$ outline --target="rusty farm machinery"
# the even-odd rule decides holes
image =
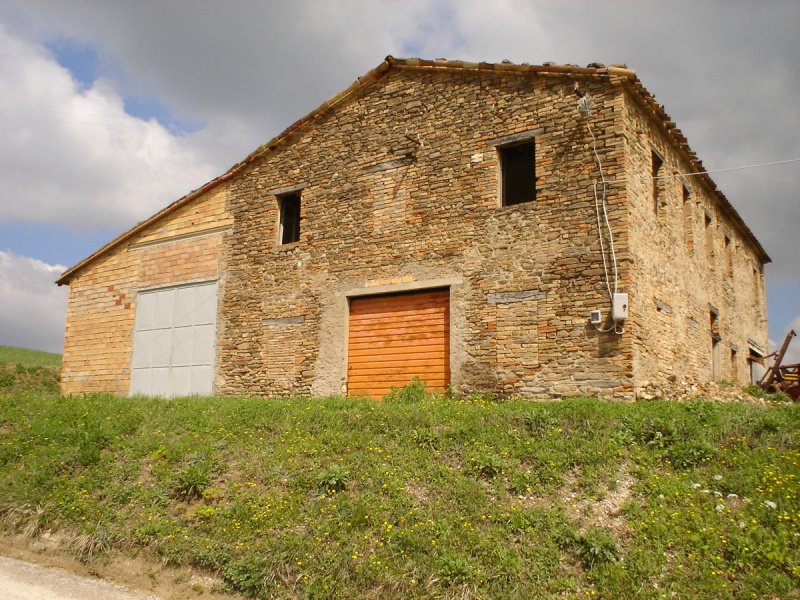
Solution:
[[[796,332],[792,330],[787,335],[781,348],[776,352],[766,357],[774,356],[774,360],[771,366],[768,366],[758,385],[767,393],[782,392],[788,395],[793,401],[797,401],[800,396],[800,363],[794,364],[783,364],[785,355],[792,338],[796,336]]]

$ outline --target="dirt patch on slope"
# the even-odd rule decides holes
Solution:
[[[122,585],[130,589],[152,594],[163,600],[183,600],[195,598],[199,600],[242,600],[242,596],[224,593],[221,581],[213,576],[192,569],[169,567],[143,557],[106,556],[83,564],[63,548],[68,542],[58,534],[46,533],[33,541],[27,536],[0,534],[0,554],[10,557],[52,567],[57,567],[76,574],[94,577]]]

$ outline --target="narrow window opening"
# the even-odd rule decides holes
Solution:
[[[707,212],[705,215],[705,245],[706,257],[709,262],[713,261],[714,256],[712,218]]]
[[[729,279],[733,277],[733,258],[732,245],[731,238],[727,234],[724,238],[724,246],[726,269],[726,275]]]
[[[710,313],[711,352],[712,350],[712,379],[718,381],[721,377],[721,337],[719,331],[718,315],[713,309]]]
[[[290,194],[278,197],[280,213],[279,234],[280,244],[287,244],[299,241],[300,235],[300,217],[301,199],[300,194]]]
[[[505,147],[498,147],[498,151],[501,169],[501,205],[506,206],[534,201],[536,197],[536,177],[535,142],[529,142]]]
[[[653,151],[651,153],[651,163],[652,185],[653,207],[655,213],[658,214],[659,210],[661,180],[658,179],[664,162],[657,152]]]
[[[730,355],[730,367],[731,379],[734,383],[738,381],[738,357],[736,349],[731,348]]]
[[[686,246],[688,252],[692,254],[694,250],[693,228],[692,209],[689,187],[683,186],[682,205],[683,226]]]
[[[759,313],[760,311],[760,279],[758,270],[753,266],[752,273],[752,280],[753,300],[753,304],[756,312]]]

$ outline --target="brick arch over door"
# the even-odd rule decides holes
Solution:
[[[401,387],[416,376],[423,380],[431,390],[444,390],[450,382],[449,358],[450,316],[449,288],[354,298],[350,300],[348,355],[348,394],[379,398],[389,392],[392,387]]]

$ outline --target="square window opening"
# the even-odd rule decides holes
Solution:
[[[507,206],[534,201],[536,197],[536,186],[537,178],[536,174],[535,143],[531,142],[502,147],[498,147],[498,151],[501,169],[501,206]]]
[[[280,217],[279,224],[279,239],[281,245],[288,244],[299,241],[300,237],[300,221],[301,199],[300,194],[290,194],[278,197]]]

